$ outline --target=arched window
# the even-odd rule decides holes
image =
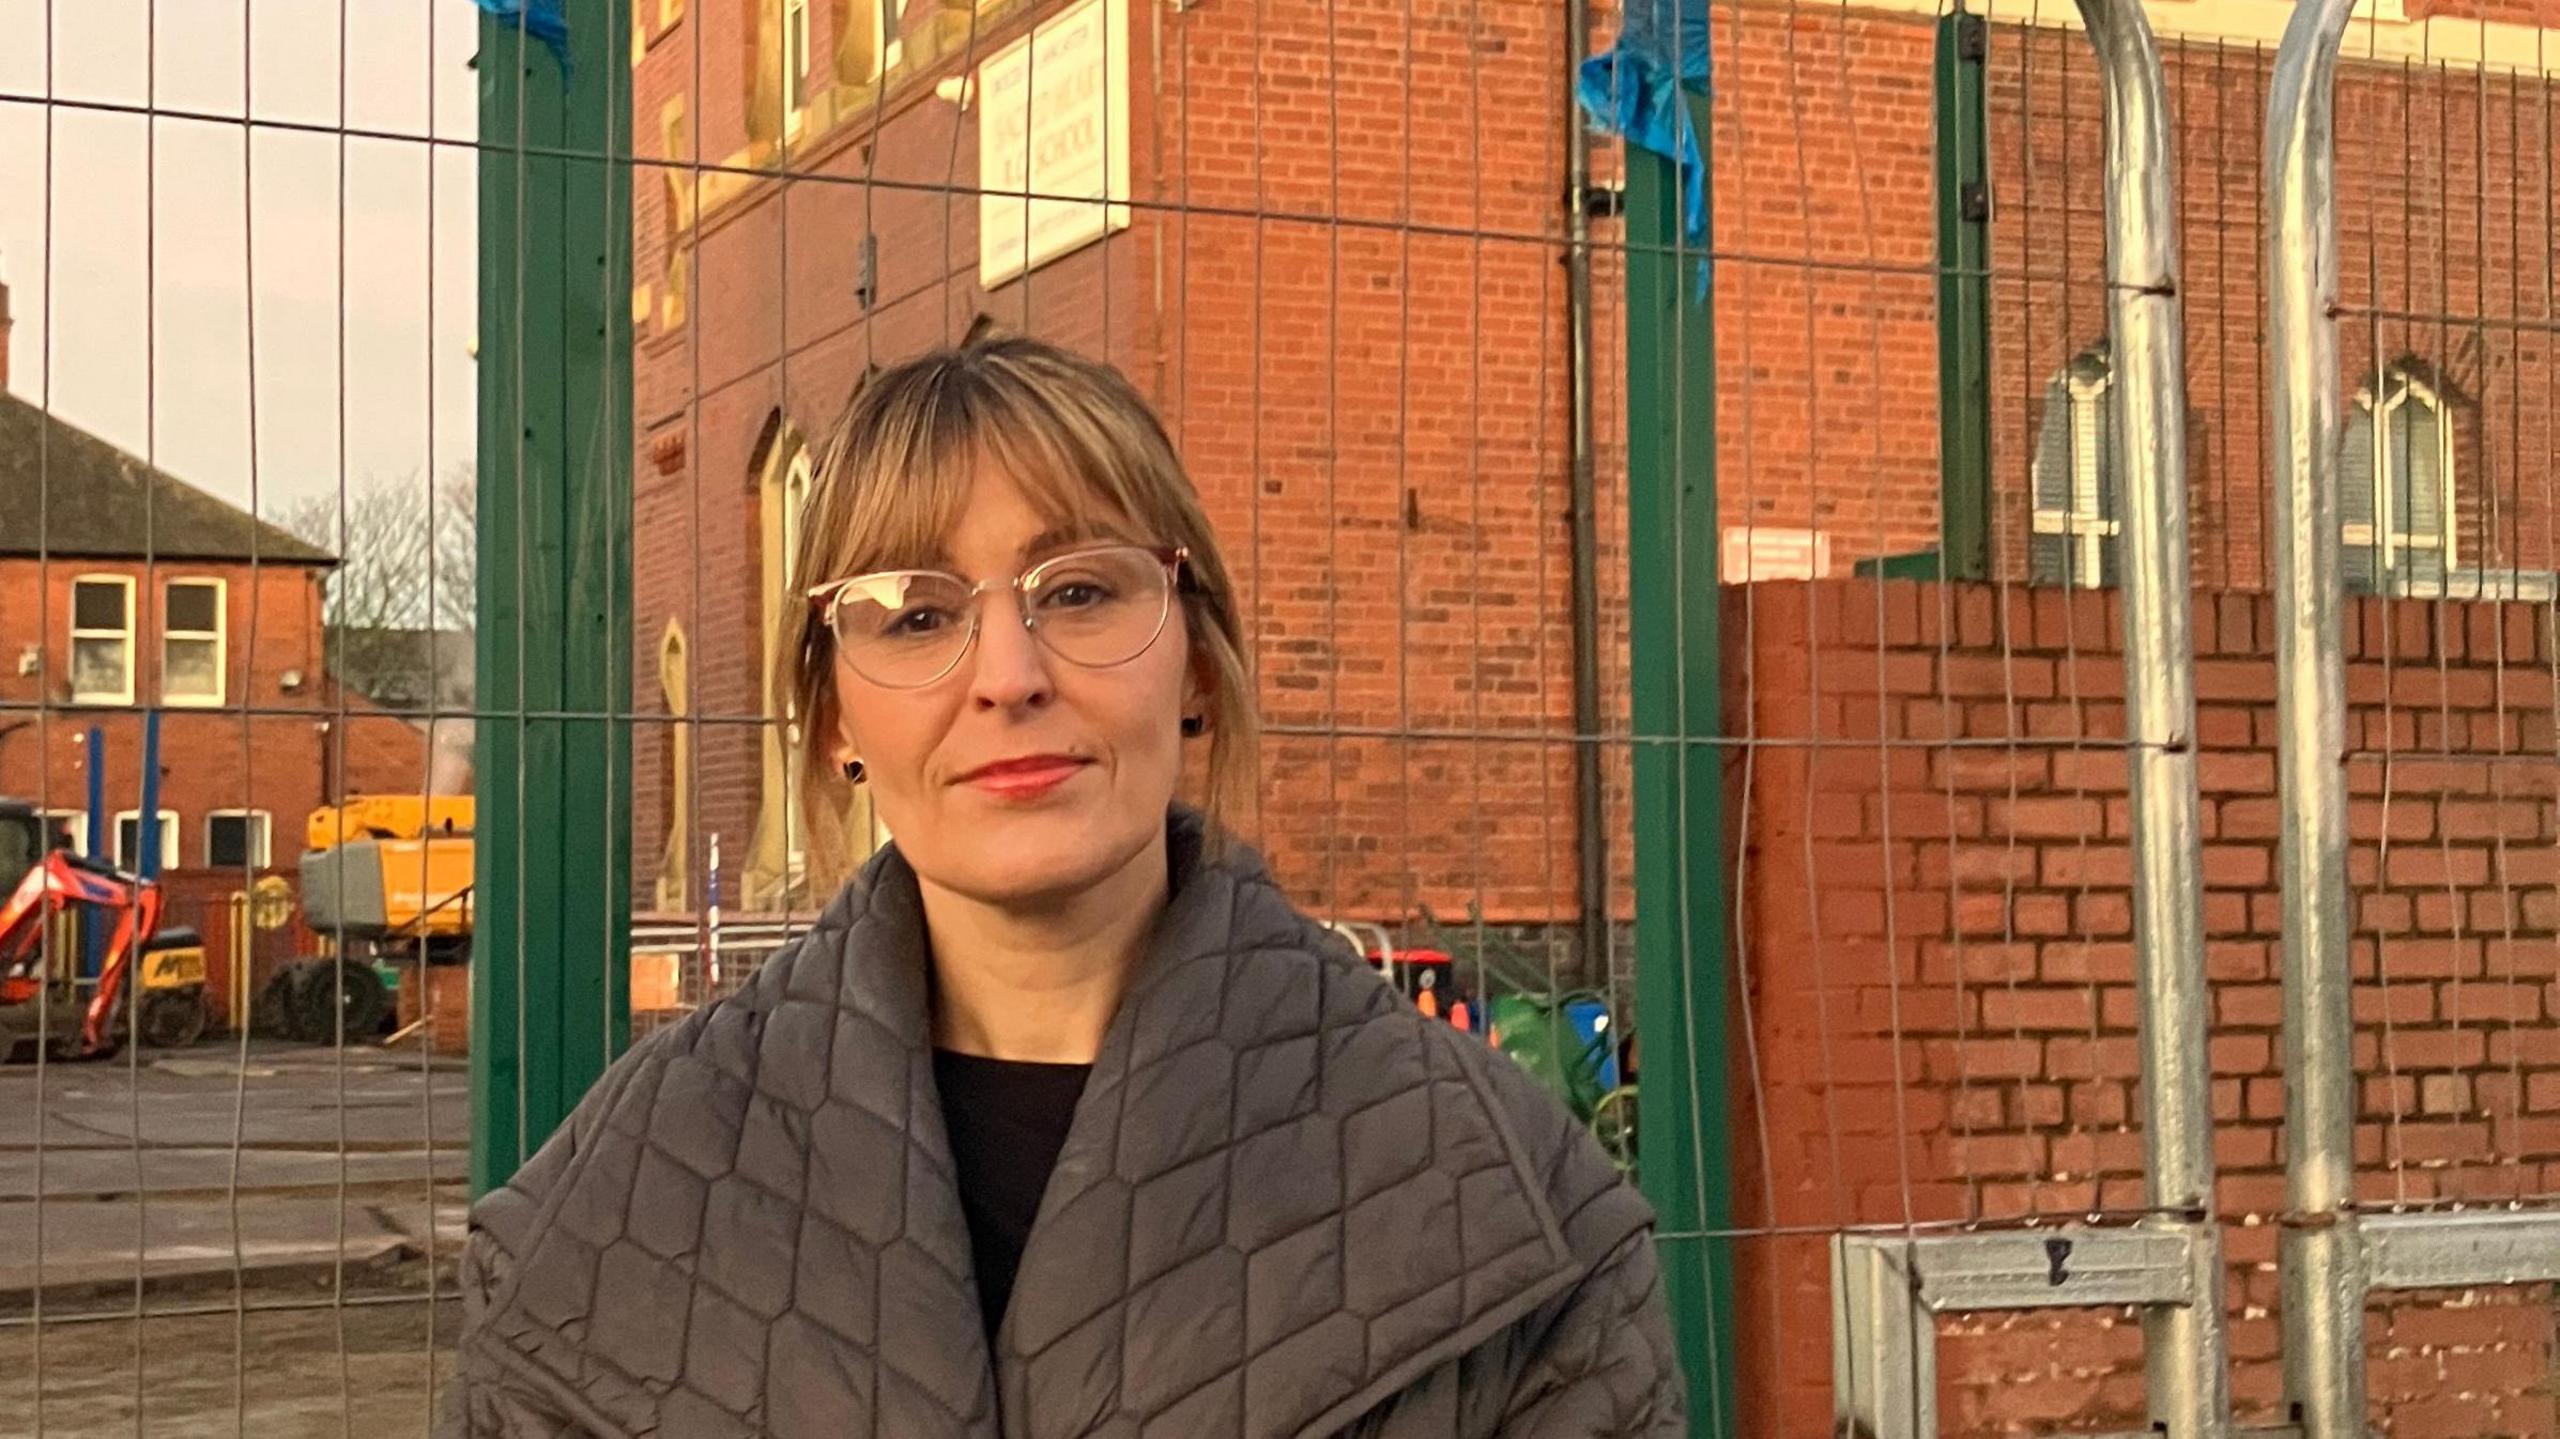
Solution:
[[[783,0],[781,35],[781,97],[783,132],[786,138],[796,138],[800,132],[806,107],[812,39],[808,0]]]
[[[2039,583],[2092,587],[2117,583],[2122,515],[2118,460],[2111,419],[2112,364],[2104,340],[2075,356],[2048,384],[2033,471],[2035,505],[2029,549],[2030,579]]]
[[[813,463],[804,445],[796,450],[785,472],[780,521],[782,582],[786,601],[796,599],[803,586],[796,573],[805,514],[813,481]]]
[[[2340,465],[2340,488],[2346,580],[2350,588],[2391,593],[2437,593],[2458,562],[2455,543],[2456,473],[2453,423],[2445,398],[2416,365],[2402,360],[2385,369],[2380,386],[2360,394],[2350,418]]]
[[[678,914],[690,908],[690,822],[693,798],[689,666],[685,634],[679,622],[670,619],[663,634],[659,654],[659,680],[664,707],[669,718],[663,751],[665,762],[662,770],[665,798],[663,817],[666,838],[655,886],[655,908]]]
[[[773,695],[782,642],[805,606],[796,572],[796,554],[813,479],[813,460],[799,432],[775,418],[759,481],[761,629],[764,657],[758,676],[763,716],[758,819],[743,878],[744,902],[749,909],[781,909],[803,897],[800,892],[807,867],[807,819],[800,811],[796,780],[801,740],[790,704]]]

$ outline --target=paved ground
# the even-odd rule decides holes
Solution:
[[[434,1337],[425,1302],[290,1311],[57,1324],[44,1327],[40,1362],[31,1327],[0,1327],[0,1432],[35,1439],[88,1439],[92,1436],[270,1439],[395,1439],[428,1434],[432,1390],[446,1383],[457,1308],[450,1301],[434,1306]]]
[[[246,1059],[228,1042],[95,1064],[47,1064],[0,1067],[0,1433],[308,1436],[424,1434],[431,1365],[442,1364],[455,1309],[428,1301],[458,1248],[467,1175],[468,1083],[462,1066],[404,1054],[253,1043]]]

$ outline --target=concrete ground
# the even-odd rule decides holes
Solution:
[[[447,1383],[458,1306],[449,1301],[435,1305],[432,1339],[426,1302],[291,1311],[46,1324],[40,1360],[32,1327],[0,1327],[0,1432],[45,1439],[131,1436],[262,1439],[392,1439],[429,1434],[431,1391]]]
[[[448,1284],[461,1233],[468,1164],[468,1079],[461,1064],[360,1047],[345,1052],[253,1041],[243,1062],[236,1041],[216,1041],[183,1053],[153,1051],[90,1065],[0,1066],[0,1431],[18,1434],[392,1435],[424,1432],[431,1365],[442,1364],[456,1307],[429,1297]]]

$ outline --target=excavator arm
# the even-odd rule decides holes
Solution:
[[[35,998],[47,978],[42,942],[53,916],[86,905],[114,916],[113,928],[83,1022],[83,1050],[96,1050],[109,1043],[109,1032],[143,936],[156,932],[164,898],[157,885],[123,873],[106,864],[57,849],[28,871],[0,909],[0,1004],[23,1003]]]

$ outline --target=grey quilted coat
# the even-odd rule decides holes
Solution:
[[[464,1263],[466,1317],[448,1427],[472,1438],[773,1435],[780,1439],[1028,1439],[1350,1435],[1370,1439],[1683,1434],[1681,1380],[1658,1287],[1649,1210],[1570,1117],[1510,1061],[1408,1007],[1366,966],[1292,909],[1249,854],[1204,859],[1197,819],[1176,814],[1172,903],[1100,1052],[1044,1198],[992,1356],[977,1311],[971,1254],[932,1078],[921,906],[912,870],[885,850],[801,941],[772,958],[746,990],[641,1043],[610,1069],[555,1138],[476,1209]]]

